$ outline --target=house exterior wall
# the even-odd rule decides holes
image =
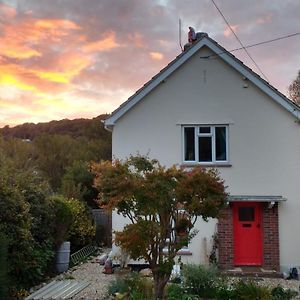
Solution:
[[[214,57],[209,59],[201,58],[211,53],[209,49],[203,48],[193,56],[140,102],[119,119],[114,127],[112,139],[113,147],[113,157],[122,159],[137,153],[159,159],[162,164],[168,166],[175,164],[181,166],[183,157],[182,136],[182,124],[229,124],[229,153],[230,167],[220,167],[219,172],[228,187],[227,191],[233,195],[280,195],[287,198],[287,202],[279,204],[279,226],[280,264],[282,269],[296,265],[300,265],[300,238],[295,229],[299,227],[300,196],[299,189],[300,167],[300,127],[293,116],[256,87],[251,82],[245,81],[239,73],[218,58]],[[205,224],[205,230],[201,229],[204,224],[199,224],[200,233],[191,244],[191,248],[200,251],[201,240],[206,239],[209,253],[211,233],[215,231],[215,221]],[[201,255],[195,255],[195,262],[200,262]],[[117,221],[113,216],[113,226]]]

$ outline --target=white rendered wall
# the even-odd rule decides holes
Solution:
[[[113,157],[122,159],[138,153],[159,159],[162,165],[169,166],[182,163],[182,136],[181,124],[229,124],[229,156],[231,167],[219,168],[222,177],[228,187],[228,192],[233,195],[281,195],[289,200],[279,205],[280,242],[280,266],[300,265],[300,236],[298,232],[299,225],[300,199],[299,187],[300,179],[300,126],[292,115],[276,103],[252,84],[248,82],[248,87],[244,88],[245,82],[242,76],[218,58],[204,59],[199,57],[210,53],[208,49],[202,49],[200,53],[195,54],[188,62],[177,70],[139,103],[118,120],[113,130]],[[199,226],[200,232],[191,245],[194,262],[203,261],[201,251],[201,241],[205,237],[209,241],[215,229],[215,221]],[[118,219],[113,216],[113,229],[120,226]]]

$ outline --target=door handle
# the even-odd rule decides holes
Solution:
[[[260,224],[257,224],[257,228],[260,228]]]

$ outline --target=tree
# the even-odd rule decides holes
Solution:
[[[292,82],[288,88],[288,92],[289,96],[294,102],[300,106],[300,71],[299,69],[296,79]]]
[[[74,198],[86,202],[90,207],[94,208],[98,208],[97,199],[98,191],[93,185],[95,175],[90,171],[90,164],[86,162],[80,161],[75,161],[73,165],[67,168],[65,173],[62,179],[62,186],[61,191],[64,196],[68,198]]]
[[[125,226],[123,232],[116,232],[116,244],[120,246],[134,259],[144,259],[148,262],[153,274],[155,295],[156,299],[163,299],[165,287],[170,277],[177,252],[198,233],[194,228],[195,223],[198,217],[202,217],[206,222],[209,217],[216,217],[223,206],[227,195],[222,181],[215,171],[211,170],[207,171],[200,168],[195,168],[191,171],[182,170],[175,167],[167,168],[160,165],[157,160],[151,160],[146,157],[131,157],[123,162],[117,160],[113,163],[109,162],[103,162],[93,165],[93,171],[96,175],[95,184],[99,191],[99,196],[102,202],[112,209],[116,209],[117,213],[121,214],[130,220],[129,224]]]

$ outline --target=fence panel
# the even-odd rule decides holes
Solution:
[[[112,218],[111,214],[112,213],[107,210],[103,209],[93,209],[92,212],[93,216],[96,226],[96,243],[99,245],[111,246],[112,240]]]

